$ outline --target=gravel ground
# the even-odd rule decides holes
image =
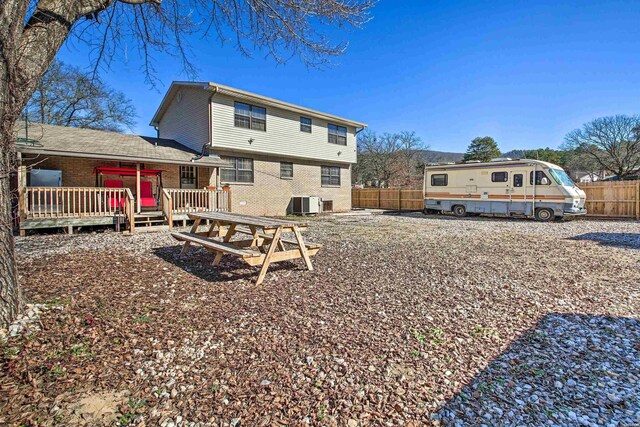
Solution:
[[[525,220],[457,219],[416,214],[399,216],[332,216],[314,220],[305,238],[325,245],[314,260],[315,272],[306,272],[301,261],[278,264],[259,287],[252,283],[257,271],[229,258],[214,270],[210,254],[193,248],[187,256],[179,256],[179,248],[167,233],[127,235],[112,233],[34,236],[16,239],[22,281],[28,302],[57,308],[42,311],[31,334],[8,338],[0,355],[0,425],[158,425],[167,426],[224,425],[461,425],[640,425],[640,325],[640,222],[580,221],[543,224]]]

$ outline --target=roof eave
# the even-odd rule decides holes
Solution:
[[[91,153],[51,150],[45,150],[27,147],[18,147],[18,152],[29,154],[35,154],[55,156],[105,160],[120,161],[147,162],[151,163],[168,164],[214,167],[223,167],[229,164],[215,156],[216,161],[211,161],[215,157],[211,156],[206,157],[207,162],[198,162],[203,159],[193,160],[198,156],[194,154],[194,159],[187,160],[167,159],[148,157],[118,155],[114,155],[101,153]]]
[[[199,87],[205,90],[209,89],[211,85],[207,82],[199,82],[177,81],[173,81],[171,85],[165,94],[149,125],[152,126],[158,126],[161,119],[164,113],[175,93],[177,87],[193,87],[197,88]]]
[[[194,87],[215,92],[237,97],[254,100],[279,108],[304,114],[345,125],[365,129],[368,125],[364,123],[355,121],[293,104],[273,98],[268,97],[212,82],[194,82],[174,81],[165,95],[151,121],[149,126],[158,126],[163,115],[178,87]]]

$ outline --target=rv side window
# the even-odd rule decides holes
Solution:
[[[542,185],[542,179],[546,177],[547,181],[546,185],[550,185],[551,182],[543,171],[536,171],[536,174],[535,185]],[[534,171],[530,172],[530,184],[533,185],[533,172]]]
[[[447,186],[448,184],[448,175],[446,174],[435,174],[431,175],[431,185],[434,186]]]
[[[508,172],[493,172],[491,176],[492,183],[493,182],[507,182],[508,180]]]
[[[523,174],[514,174],[513,177],[513,186],[516,187],[522,187],[523,185]]]

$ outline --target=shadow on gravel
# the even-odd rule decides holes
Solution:
[[[640,425],[640,319],[568,314],[551,314],[542,318],[535,327],[525,333],[475,377],[434,416],[447,426],[488,425],[550,425],[623,426]]]
[[[636,233],[587,233],[570,238],[573,240],[588,240],[596,242],[602,245],[608,246],[625,248],[640,249],[640,234]]]
[[[210,253],[204,249],[199,247],[191,247],[186,254],[181,254],[182,244],[173,246],[154,248],[153,251],[158,257],[206,281],[213,282],[213,281],[226,282],[242,279],[255,280],[260,270],[260,267],[252,267],[235,257],[228,255],[223,257],[221,263],[217,266],[212,265],[214,254]],[[283,270],[290,270],[300,268],[295,263],[288,261],[285,261],[270,265],[267,274],[267,280],[270,273],[277,272]]]

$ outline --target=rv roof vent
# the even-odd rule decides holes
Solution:
[[[489,161],[493,162],[510,161],[512,160],[512,158],[506,157],[500,157],[498,158],[494,158]]]
[[[479,160],[469,160],[467,161],[463,162],[465,163],[481,163],[481,161]]]

